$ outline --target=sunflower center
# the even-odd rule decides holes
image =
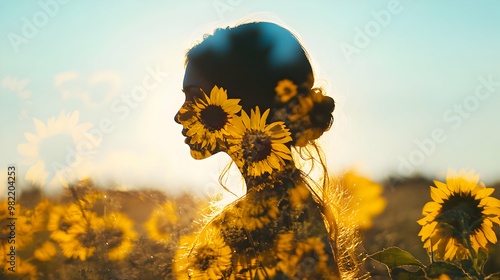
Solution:
[[[271,154],[272,150],[272,141],[271,137],[262,131],[252,131],[247,133],[246,133],[243,139],[242,143],[243,155],[245,159],[251,162],[258,162],[263,160],[267,158]]]
[[[40,159],[47,165],[45,166],[50,166],[54,174],[57,170],[53,164],[56,163],[61,163],[67,166],[71,165],[75,161],[75,157],[71,156],[70,152],[75,150],[75,144],[71,134],[66,133],[62,133],[44,139],[40,142],[39,151],[39,155]]]
[[[95,242],[96,235],[94,231],[93,230],[89,230],[89,231],[78,235],[77,237],[78,241],[83,245],[81,246],[88,247],[86,248],[92,247]]]
[[[311,252],[304,253],[304,254],[297,265],[302,271],[309,273],[314,272],[316,268],[318,263],[317,256],[317,252],[313,251],[309,251]]]
[[[200,111],[200,121],[205,127],[205,128],[211,132],[220,130],[227,124],[228,120],[228,114],[220,106],[214,105],[208,105],[206,108]]]
[[[475,197],[470,194],[457,194],[455,193],[449,196],[449,198],[444,200],[440,212],[440,216],[448,211],[455,211],[461,213],[467,217],[469,225],[473,225],[473,230],[479,229],[481,227],[482,215],[483,207],[479,207],[480,200],[476,200]],[[461,228],[459,219],[450,223],[456,228]]]
[[[113,248],[118,246],[122,243],[123,235],[123,231],[117,228],[112,228],[107,230],[106,235],[107,239],[106,240],[106,244],[109,248]]]
[[[67,232],[68,228],[69,230],[70,224],[68,224],[68,223],[63,220],[65,219],[61,219],[59,223],[59,229],[62,231]]]
[[[217,257],[213,249],[207,247],[203,247],[199,252],[199,256],[197,258],[196,267],[201,271],[205,271],[209,269],[215,261]]]
[[[162,219],[158,221],[157,226],[158,231],[162,234],[166,234],[169,233],[173,223],[172,222],[171,220],[167,219]]]

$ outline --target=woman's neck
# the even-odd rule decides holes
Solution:
[[[258,176],[253,176],[248,173],[246,168],[238,166],[241,173],[245,181],[247,188],[247,192],[254,191],[260,191],[266,189],[271,189],[278,185],[283,186],[291,185],[286,182],[297,182],[300,178],[300,170],[297,169],[293,161],[286,161],[286,164],[282,166],[280,170],[273,170],[273,173],[265,172]]]

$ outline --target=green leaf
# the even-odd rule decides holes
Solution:
[[[451,279],[458,280],[468,280],[469,278],[462,269],[455,265],[451,263],[445,262],[436,262],[432,263],[425,269],[427,277],[432,278],[438,278],[443,274],[448,275]]]
[[[480,248],[477,254],[477,258],[473,260],[467,259],[460,260],[461,269],[471,276],[478,276],[482,275],[484,266],[488,258],[488,254],[486,250]]]
[[[424,280],[426,279],[425,274],[423,270],[419,268],[416,272],[409,271],[405,269],[397,267],[390,271],[391,278],[394,280]]]
[[[391,270],[397,267],[406,265],[413,266],[418,266],[424,268],[424,265],[414,257],[408,252],[401,249],[397,247],[392,247],[385,249],[374,254],[369,257],[379,262],[384,264]]]
[[[460,264],[463,271],[467,272],[469,275],[473,276],[477,276],[477,274],[475,271],[474,267],[474,263],[469,259],[462,259],[464,260],[460,260]]]

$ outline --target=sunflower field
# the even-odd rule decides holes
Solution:
[[[183,244],[192,242],[195,237],[204,242],[197,234],[214,209],[213,199],[197,198],[190,194],[173,196],[158,190],[148,189],[123,191],[115,187],[96,186],[90,179],[68,186],[60,196],[48,196],[35,187],[25,188],[15,207],[15,217],[11,216],[8,199],[1,202],[0,212],[2,241],[1,252],[2,270],[0,274],[2,279],[185,279],[177,273],[183,269],[197,270],[196,279],[223,279],[219,269],[230,264],[230,250],[222,238],[216,238],[217,231],[203,231],[210,236],[211,243],[198,247],[195,261],[186,262]],[[345,203],[347,216],[337,217],[343,225],[341,229],[355,228],[360,234],[362,252],[360,259],[363,279],[499,279],[497,274],[500,263],[498,252],[497,237],[500,212],[500,202],[494,193],[494,186],[486,188],[474,171],[449,171],[444,182],[417,177],[395,180],[382,186],[352,172],[334,178],[340,188],[334,191]],[[290,270],[299,269],[305,265],[307,251],[314,250],[317,273],[325,273],[320,250],[314,239],[309,239],[303,243],[290,244],[291,236],[284,234],[279,237],[277,258],[288,261],[275,264]],[[245,221],[247,228],[259,229],[280,214],[276,211],[268,211],[271,207],[261,203],[261,209],[240,209],[249,216],[242,220],[229,217],[231,221]],[[282,279],[256,272],[260,279]],[[300,202],[301,191],[297,190],[292,196]],[[15,231],[8,227],[15,218]],[[240,214],[227,212],[226,216]],[[250,279],[248,275],[237,279]],[[16,272],[12,271],[13,259]]]

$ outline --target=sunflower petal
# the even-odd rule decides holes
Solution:
[[[433,187],[431,187],[430,190],[431,197],[434,201],[439,203],[443,203],[443,199],[447,198],[447,197],[444,193],[444,192],[437,188]]]
[[[269,115],[270,109],[267,109],[262,115],[259,125],[259,129],[261,129],[261,130],[265,128],[266,122],[268,115]]]
[[[433,202],[429,202],[425,204],[423,208],[422,212],[425,216],[428,213],[433,213],[431,212],[438,211],[440,208],[441,210],[441,205],[439,203]]]
[[[483,188],[479,190],[478,190],[475,196],[475,199],[481,199],[489,196],[493,193],[495,189],[493,188]]]
[[[483,232],[485,237],[493,244],[495,244],[497,241],[497,237],[495,233],[492,228],[493,227],[483,225],[482,228],[482,232]]]

